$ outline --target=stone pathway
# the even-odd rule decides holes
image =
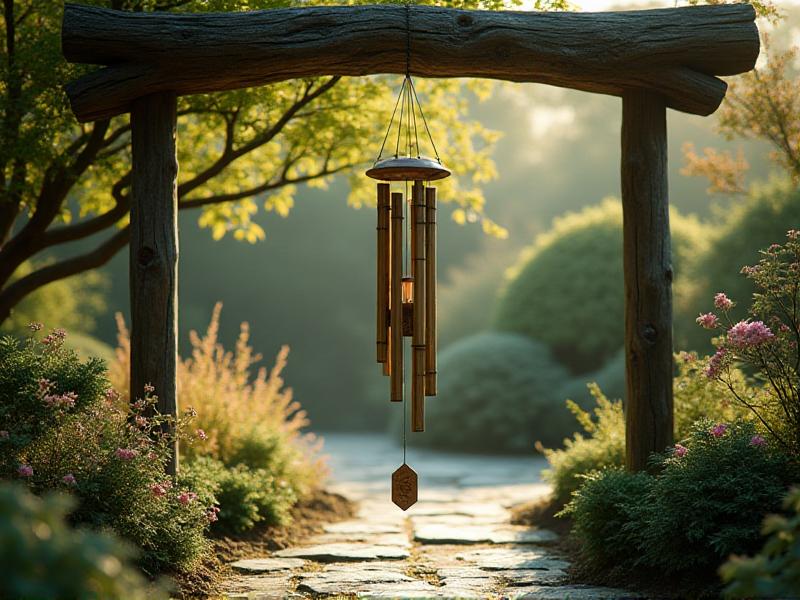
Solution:
[[[239,574],[229,583],[229,598],[297,598],[351,597],[381,599],[402,598],[588,600],[636,598],[625,591],[565,584],[567,562],[553,550],[554,532],[511,525],[509,507],[545,495],[549,488],[538,478],[545,462],[537,457],[500,457],[468,456],[423,450],[408,450],[408,464],[420,474],[419,502],[404,513],[390,501],[390,475],[402,460],[401,450],[381,435],[326,435],[326,452],[331,455],[332,489],[358,502],[359,508],[354,520],[327,525],[324,532],[300,547],[289,548],[260,559],[239,561],[233,565]]]

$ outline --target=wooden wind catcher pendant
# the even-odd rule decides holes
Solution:
[[[365,174],[379,181],[377,185],[377,287],[376,338],[377,362],[382,364],[383,372],[390,380],[390,401],[405,403],[404,338],[411,338],[411,431],[422,432],[425,427],[425,397],[437,394],[436,329],[436,188],[429,183],[447,177],[451,174],[440,162],[411,79],[406,75],[383,145],[374,166]],[[405,462],[392,476],[392,500],[405,511],[417,500],[417,475]],[[421,156],[417,133],[419,116],[421,130],[423,125],[436,159]],[[394,156],[382,158],[386,141],[393,129],[398,105],[400,110]],[[404,453],[405,457],[405,416],[404,412]]]

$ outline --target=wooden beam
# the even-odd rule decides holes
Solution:
[[[178,261],[176,124],[177,102],[175,93],[159,93],[137,99],[132,105],[131,120],[132,154],[132,198],[130,216],[131,381],[130,398],[135,399],[143,397],[146,384],[152,385],[158,398],[157,408],[160,413],[177,417],[176,365],[177,361],[177,265]],[[178,447],[175,441],[167,471],[175,476],[178,466]]]
[[[63,51],[68,61],[107,66],[66,86],[74,112],[82,122],[123,114],[138,95],[170,90],[182,95],[236,89],[291,79],[331,75],[355,76],[406,72],[407,22],[410,26],[411,73],[431,77],[477,77],[547,84],[619,96],[631,87],[655,90],[664,96],[669,107],[696,114],[710,114],[719,106],[727,87],[717,76],[746,72],[754,66],[760,49],[754,9],[747,4],[599,13],[557,13],[498,11],[469,11],[427,6],[320,6],[234,13],[141,13],[66,4],[62,32]]]
[[[666,108],[664,99],[655,93],[643,91],[629,91],[623,97],[621,183],[623,212],[626,375],[626,467],[632,471],[645,470],[650,453],[664,451],[673,441],[673,421],[672,276],[668,202]]]

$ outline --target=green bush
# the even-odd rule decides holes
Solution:
[[[789,181],[776,180],[766,185],[755,187],[749,197],[742,203],[732,208],[725,222],[714,230],[709,250],[699,256],[692,274],[694,285],[692,302],[695,312],[706,311],[715,293],[723,291],[738,304],[730,312],[731,319],[735,322],[748,316],[747,310],[750,306],[755,288],[753,281],[741,275],[741,269],[746,265],[755,264],[760,257],[759,250],[785,240],[786,229],[800,225],[800,190]],[[708,344],[708,333],[697,327],[693,336]],[[702,346],[704,350],[711,346]]]
[[[271,525],[287,524],[290,520],[290,511],[296,500],[295,493],[285,481],[277,480],[265,468],[251,469],[244,464],[239,464],[233,467],[226,467],[221,461],[208,457],[199,457],[184,465],[181,475],[181,480],[184,485],[197,491],[201,504],[218,506],[217,518],[212,525],[212,531],[219,534],[241,533],[253,528],[256,524]]]
[[[600,471],[594,471],[582,477],[582,485],[572,501],[563,512],[573,517],[573,533],[579,537],[582,543],[581,551],[595,566],[606,568],[629,564],[636,556],[638,539],[635,532],[630,527],[636,507],[647,495],[652,484],[652,477],[646,473],[632,474],[615,467]]]
[[[414,443],[458,450],[519,452],[530,450],[538,439],[547,444],[557,442],[570,432],[569,418],[555,392],[567,373],[552,358],[543,345],[519,335],[503,333],[482,333],[459,341],[442,351],[439,360],[439,387],[437,396],[426,403],[426,434],[412,437]]]
[[[111,530],[138,546],[140,566],[151,572],[191,568],[208,547],[203,533],[208,524],[207,508],[197,502],[193,491],[173,486],[165,476],[165,466],[173,438],[161,431],[166,419],[156,414],[151,417],[153,398],[137,401],[132,413],[121,409],[108,383],[103,363],[94,359],[83,363],[64,343],[64,332],[58,331],[38,339],[33,337],[22,343],[8,336],[0,340],[0,467],[4,478],[22,480],[38,495],[57,488],[76,497],[77,505],[71,517],[74,522]],[[183,421],[175,424],[180,430]]]
[[[793,488],[784,500],[784,509],[790,512],[790,516],[778,515],[770,515],[764,520],[763,533],[768,539],[759,553],[752,557],[733,557],[719,569],[722,579],[727,584],[723,595],[728,598],[800,598],[800,510],[800,488]]]
[[[629,525],[639,538],[637,564],[657,569],[664,573],[716,569],[729,555],[753,552],[759,545],[761,524],[765,515],[780,509],[781,499],[797,474],[790,465],[788,458],[769,443],[757,444],[753,440],[762,440],[753,423],[739,422],[723,428],[708,420],[700,420],[684,444],[688,450],[683,457],[673,451],[657,459],[657,467],[663,469],[655,479],[646,500],[636,506],[637,514]]]
[[[622,401],[610,401],[596,384],[590,384],[588,388],[595,401],[595,407],[589,412],[574,402],[567,402],[568,409],[575,417],[585,433],[577,433],[570,439],[565,440],[563,449],[542,449],[551,467],[543,472],[544,477],[553,487],[553,494],[556,501],[561,504],[568,502],[575,490],[581,485],[583,475],[610,467],[623,467],[625,455],[625,421]],[[751,417],[748,411],[729,399],[727,390],[720,382],[708,379],[702,372],[703,363],[695,354],[681,353],[676,356],[677,372],[673,381],[675,432],[678,440],[689,434],[692,426],[697,420],[706,417],[725,422]],[[738,382],[744,382],[744,376],[735,369],[732,373]]]
[[[1,483],[0,488],[0,598],[67,598],[79,600],[99,598],[130,600],[167,597],[158,586],[147,584],[143,577],[128,563],[134,552],[109,534],[71,528],[66,524],[67,513],[76,503],[65,495],[49,495],[43,498],[36,497],[17,484]]]
[[[565,512],[574,516],[576,536],[583,542],[587,558],[598,567],[614,564],[625,570],[643,568],[665,575],[712,574],[730,554],[749,552],[758,547],[760,525],[765,515],[780,508],[780,499],[797,473],[788,458],[758,434],[753,423],[739,422],[728,425],[702,420],[696,423],[687,441],[661,456],[654,456],[654,477],[608,469],[588,478],[587,484],[578,489]],[[607,544],[599,535],[613,535],[609,520],[622,530]]]
[[[569,213],[555,220],[550,231],[539,236],[531,246],[523,251],[516,266],[508,272],[509,281],[497,301],[494,322],[497,329],[522,334],[545,343],[559,360],[576,373],[587,373],[608,362],[619,348],[623,339],[622,211],[619,201],[608,199],[599,205],[588,207],[577,213]],[[683,280],[689,259],[705,249],[707,230],[699,221],[673,211],[671,215],[672,239],[675,280],[676,310],[682,306],[681,294],[686,287]],[[683,328],[692,331],[693,320],[687,316],[676,321],[676,347],[682,347]]]
[[[621,348],[609,361],[596,371],[586,374],[573,376],[565,381],[559,390],[558,394],[560,398],[572,400],[580,407],[585,408],[593,404],[593,395],[588,384],[595,383],[603,392],[606,397],[613,399],[623,399],[625,394],[625,350]]]

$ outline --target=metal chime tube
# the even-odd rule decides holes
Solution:
[[[424,184],[420,181],[414,181],[412,194],[413,206],[412,236],[411,243],[412,275],[414,283],[413,294],[412,374],[412,431],[417,432],[424,431],[424,411],[426,364],[426,334],[425,330],[426,278],[425,253],[426,213]]]
[[[377,183],[377,284],[376,297],[377,301],[376,320],[376,343],[377,363],[389,364],[388,352],[389,336],[389,294],[390,282],[389,271],[390,249],[390,183]]]
[[[425,241],[426,255],[426,296],[425,300],[426,328],[425,396],[435,396],[437,392],[437,329],[436,318],[437,314],[436,279],[436,188],[429,187],[425,189],[426,215],[426,237]]]
[[[391,402],[403,402],[403,332],[402,323],[403,317],[402,302],[403,240],[403,193],[391,193],[391,215],[390,252],[391,260],[390,305],[390,342],[389,346],[391,363],[390,374]]]

